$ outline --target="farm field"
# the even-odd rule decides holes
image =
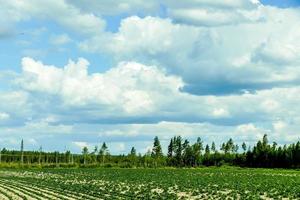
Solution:
[[[188,169],[116,169],[112,168],[102,169],[78,168],[80,169],[0,169],[0,199],[34,199],[38,200],[49,199],[61,199],[66,200],[85,199],[89,200],[102,199],[300,199],[300,171],[292,170],[251,169],[231,168],[210,168]]]

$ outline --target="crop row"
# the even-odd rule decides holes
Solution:
[[[54,199],[72,200],[79,199],[95,200],[98,199],[268,199],[280,199],[284,198],[289,199],[300,199],[300,171],[284,170],[244,169],[236,168],[204,168],[202,169],[59,169],[23,170],[19,169],[11,170],[0,170],[0,199]]]

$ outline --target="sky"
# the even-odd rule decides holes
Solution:
[[[243,142],[251,146],[266,133],[270,139],[282,145],[300,140],[300,13],[300,0],[227,0],[187,0],[183,2],[170,0],[133,0],[129,1],[91,0],[88,5],[84,0],[12,0],[8,1],[0,0],[0,148],[18,149],[23,138],[26,150],[37,150],[41,146],[48,151],[62,151],[69,150],[79,153],[85,145],[91,150],[97,145],[106,142],[112,154],[127,154],[134,145],[139,153],[144,153],[151,149],[153,138],[158,135],[165,151],[171,137],[179,135],[193,142],[200,136],[209,145],[213,140],[218,145],[232,137],[239,145]]]

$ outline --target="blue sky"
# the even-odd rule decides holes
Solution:
[[[200,135],[208,144],[215,140],[217,144],[232,137],[237,143],[245,142],[251,145],[266,133],[280,144],[290,143],[300,139],[299,112],[300,38],[299,1],[292,0],[288,1],[250,0],[223,1],[191,0],[184,3],[167,0],[161,2],[136,0],[102,1],[93,0],[88,4],[82,0],[49,0],[1,1],[0,14],[0,95],[0,147],[17,148],[23,137],[27,149],[37,149],[42,145],[46,151],[69,149],[78,153],[84,145],[90,148],[103,142],[107,142],[112,153],[127,153],[133,145],[141,154],[150,149],[155,135],[159,136],[165,149],[170,138],[175,135],[180,135],[193,141]]]
[[[266,5],[270,5],[284,8],[295,7],[299,7],[300,5],[300,1],[298,0],[263,0],[260,2]]]

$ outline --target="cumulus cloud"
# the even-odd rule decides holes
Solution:
[[[86,142],[78,141],[74,141],[76,142],[72,142],[73,144],[81,150],[85,147],[87,147],[87,148],[92,146],[90,145]]]
[[[141,64],[132,62],[120,63],[117,67],[113,68],[102,74],[98,73],[88,75],[88,61],[84,59],[80,58],[77,63],[70,60],[68,64],[63,69],[53,66],[48,66],[25,56],[22,61],[23,76],[17,81],[23,88],[29,91],[35,91],[60,96],[66,105],[83,106],[89,104],[93,104],[107,106],[128,113],[144,113],[153,112],[163,95],[176,93],[183,84],[180,78],[173,76],[166,76],[164,72],[153,66],[145,66]]]
[[[72,41],[70,37],[66,34],[62,34],[60,35],[53,35],[50,39],[50,43],[54,44],[55,45],[63,45],[68,43]]]
[[[30,94],[30,101],[46,114],[57,115],[58,120],[73,122],[112,123],[156,123],[162,120],[191,122],[204,121],[209,121],[213,123],[228,123],[235,124],[249,120],[249,113],[253,115],[251,120],[255,121],[259,119],[255,114],[265,112],[259,108],[246,109],[246,107],[240,108],[235,108],[236,105],[243,105],[253,101],[258,101],[261,99],[254,95],[236,96],[229,97],[197,96],[186,93],[181,90],[186,84],[180,78],[173,75],[169,75],[164,71],[155,66],[148,66],[133,62],[121,62],[117,66],[102,73],[96,73],[88,74],[88,68],[89,62],[81,57],[77,62],[70,60],[68,64],[62,68],[44,64],[31,58],[26,57],[22,59],[22,73],[15,82],[28,93]],[[42,103],[39,99],[44,99]]]
[[[79,150],[86,145],[90,147],[96,145],[95,138],[101,141],[108,141],[112,147],[123,153],[136,144],[140,152],[148,151],[144,147],[150,147],[154,135],[158,135],[165,146],[169,138],[175,135],[182,135],[192,140],[199,136],[208,141],[223,141],[231,137],[239,141],[255,142],[265,133],[269,134],[272,140],[277,140],[283,143],[292,142],[299,138],[299,113],[298,104],[300,97],[299,79],[300,75],[299,66],[299,8],[282,9],[261,5],[259,1],[235,0],[226,1],[190,0],[184,2],[166,1],[160,4],[154,1],[133,0],[130,4],[122,0],[117,2],[105,1],[101,2],[93,1],[87,4],[80,0],[70,1],[5,1],[1,1],[0,14],[0,38],[7,38],[13,30],[14,24],[36,19],[53,22],[64,28],[59,36],[55,30],[49,42],[55,45],[64,45],[71,41],[78,44],[79,49],[89,53],[87,58],[96,53],[112,60],[112,66],[101,72],[94,72],[104,66],[97,66],[91,70],[86,59],[80,58],[76,61],[71,60],[64,66],[47,64],[29,57],[24,57],[21,64],[22,68],[21,73],[10,77],[0,74],[1,84],[0,101],[5,103],[0,104],[0,131],[8,143],[17,144],[21,133],[28,143],[37,144],[44,140],[57,142],[61,145],[67,144]],[[103,15],[116,15],[116,19],[122,16],[117,32],[107,30]],[[36,56],[44,54],[42,50],[29,48],[22,51]],[[143,14],[137,11],[141,6]],[[51,32],[51,27],[46,27],[47,31]]]
[[[9,114],[0,112],[0,121],[1,121],[4,120],[2,121],[9,119],[10,117],[10,115]]]
[[[103,0],[100,2],[96,0],[90,0],[88,4],[83,0],[67,0],[68,3],[74,5],[82,10],[86,12],[91,12],[96,13],[102,15],[115,15],[127,13],[128,14],[139,12],[151,13],[155,13],[158,10],[159,6],[159,2],[155,0],[147,1],[146,2],[142,0],[132,0],[129,2],[126,0],[120,0],[116,2],[114,1],[115,2],[108,0]]]
[[[55,1],[47,0],[42,2],[37,0],[21,1],[15,0],[9,1],[1,0],[0,2],[1,6],[0,10],[1,22],[4,24],[15,23],[32,19],[37,18],[47,20],[49,19],[54,21],[62,26],[81,34],[98,34],[104,31],[105,25],[105,21],[99,17],[95,16],[94,14],[88,13],[81,13],[80,9],[68,4],[63,0],[59,0]],[[4,19],[9,19],[6,21],[2,19]],[[6,17],[10,16],[9,18]]]
[[[250,23],[264,19],[258,10],[260,3],[248,0],[230,1],[213,1],[213,2],[205,0],[190,0],[183,3],[172,1],[166,1],[167,8],[169,16],[178,22],[183,23],[200,26],[215,26],[235,24],[244,23]]]
[[[276,117],[289,112],[289,106],[295,105],[295,99],[300,98],[296,95],[299,88],[281,88],[269,90],[263,90],[256,93],[246,93],[242,95],[222,96],[196,96],[183,92],[181,88],[185,87],[185,84],[180,77],[168,75],[165,71],[155,66],[148,66],[133,62],[121,62],[117,66],[102,73],[96,73],[88,74],[88,67],[89,63],[86,59],[81,58],[76,62],[70,60],[68,64],[62,68],[50,65],[46,65],[41,62],[25,57],[22,61],[22,73],[15,82],[28,93],[30,94],[31,102],[38,104],[40,110],[42,108],[50,114],[57,115],[58,121],[62,119],[66,121],[90,122],[113,123],[135,123],[159,122],[160,120],[194,122],[205,121],[218,124],[230,124],[234,125],[244,123],[257,122],[263,120],[274,120]],[[287,98],[286,94],[289,94],[289,105],[282,100]],[[44,103],[40,104],[37,98],[47,99]],[[47,109],[48,106],[56,108],[54,109]],[[107,135],[112,134],[107,131]],[[80,120],[78,116],[82,116]]]
[[[97,52],[103,54],[113,55],[116,61],[123,60],[135,60],[142,63],[163,67],[170,73],[180,76],[186,84],[182,91],[199,95],[217,95],[240,94],[279,87],[288,87],[298,84],[299,70],[294,67],[299,65],[298,52],[298,30],[299,18],[295,9],[283,9],[261,6],[252,8],[265,17],[264,21],[259,20],[252,23],[243,23],[234,26],[198,27],[174,23],[173,19],[163,19],[156,17],[143,17],[132,16],[122,20],[118,32],[104,36],[95,36],[80,43],[80,48],[88,52]]]

